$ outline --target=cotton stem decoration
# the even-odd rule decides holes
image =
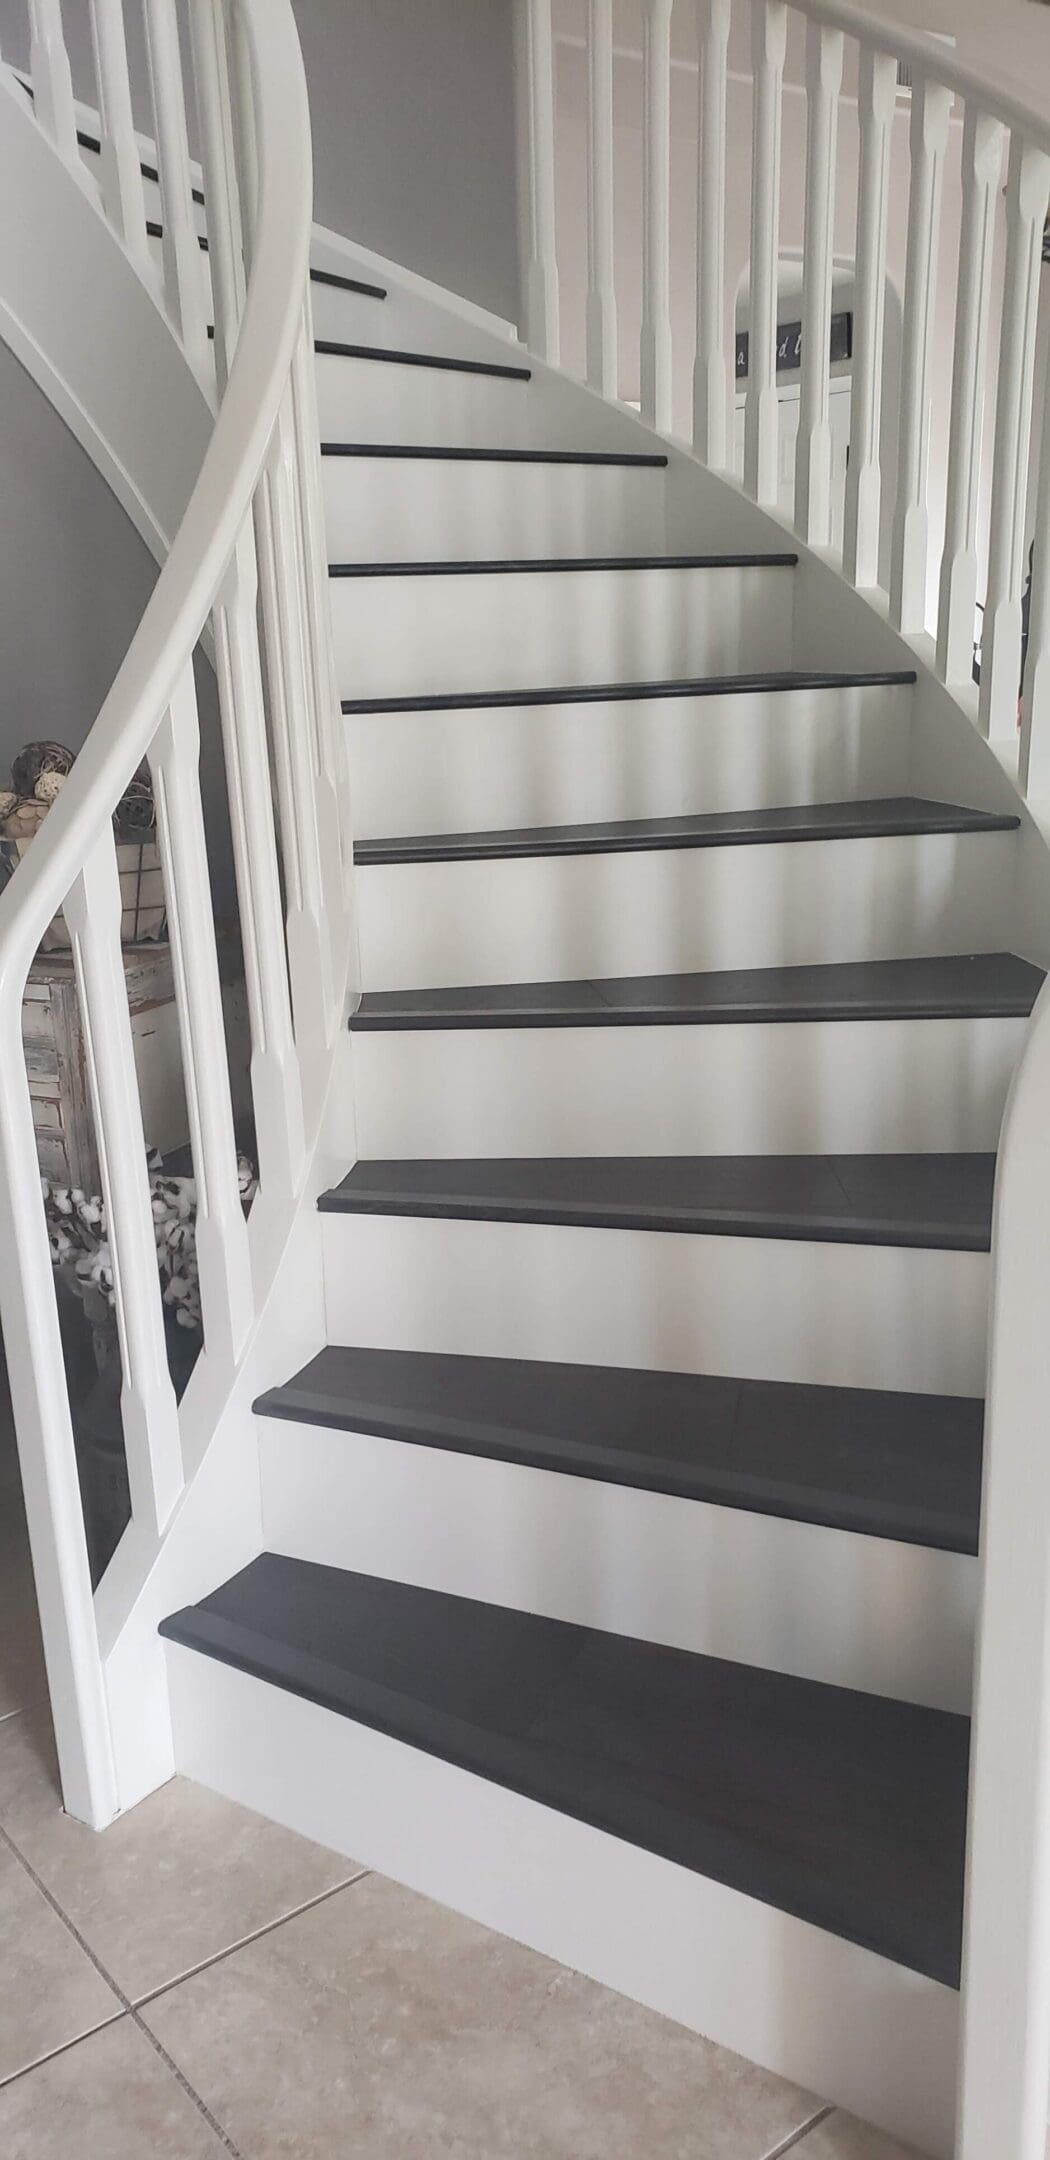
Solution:
[[[194,1178],[165,1175],[162,1158],[155,1154],[149,1157],[151,1207],[163,1301],[180,1327],[200,1332],[202,1321],[196,1249],[197,1192]],[[115,1305],[114,1274],[103,1199],[41,1178],[53,1264],[83,1299],[95,1292],[110,1309]],[[243,1206],[247,1207],[256,1190],[256,1171],[247,1157],[238,1156],[238,1177]]]

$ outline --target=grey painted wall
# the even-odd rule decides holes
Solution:
[[[514,0],[293,0],[307,75],[314,140],[315,216],[322,222],[496,312],[517,319],[518,298],[513,41]],[[76,95],[95,106],[89,0],[65,0],[64,17]],[[140,4],[125,4],[136,125],[153,135]],[[0,53],[15,66],[28,64],[27,0],[0,0]]]
[[[85,453],[21,365],[0,342],[0,787],[9,786],[11,759],[28,740],[49,738],[79,749],[106,696],[145,609],[157,575],[153,557]],[[225,918],[234,910],[233,878],[215,682],[210,666],[199,658],[197,669],[202,745],[202,774],[216,911]]]

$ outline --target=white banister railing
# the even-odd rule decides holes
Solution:
[[[987,83],[942,43],[853,0],[642,0],[615,13],[630,42],[610,53],[610,7],[592,0],[587,13],[587,341],[575,364],[605,396],[635,397],[648,420],[685,440],[712,471],[731,471],[743,419],[742,487],[869,595],[956,699],[958,726],[979,731],[1046,825],[1050,812],[1050,381],[1037,382],[1037,356],[1050,350],[1050,303],[1040,271],[1050,180],[1050,119],[1043,105]],[[1044,2160],[1050,2046],[1050,1488],[1041,1466],[1050,1384],[1042,1312],[1050,1270],[1050,990],[1036,1005],[1003,1130],[999,1155],[981,1561],[983,1593],[971,1788],[958,2160]],[[544,354],[571,264],[575,210],[563,248],[556,216],[584,161],[556,130],[574,127],[570,76],[556,102],[548,0],[520,0],[528,18],[524,198],[531,206],[528,339]],[[668,65],[687,66],[699,56],[696,233],[665,195],[669,142]],[[852,316],[849,464],[833,478],[829,429],[832,319],[841,306]],[[781,176],[784,96],[806,100],[806,169]],[[643,133],[641,247],[611,222],[611,204],[637,185],[638,125]],[[782,421],[784,368],[802,363],[793,477]],[[643,328],[636,394],[631,353],[609,356],[615,326],[639,304]],[[633,66],[633,105],[623,75],[610,113],[614,54]],[[778,352],[778,333],[801,318],[801,352]],[[836,131],[842,99],[855,85],[856,121]],[[578,43],[577,18],[565,18],[564,54]],[[691,412],[674,404],[691,380]],[[566,329],[584,315],[574,294]]]
[[[206,1400],[228,1400],[301,1195],[346,995],[350,933],[349,851],[337,824],[345,798],[328,608],[308,291],[311,153],[304,78],[289,0],[190,0],[189,17],[215,308],[214,345],[204,339],[180,46],[172,0],[145,0],[157,150],[163,195],[169,320],[192,369],[213,373],[217,418],[199,475],[135,639],[46,823],[0,899],[0,1206],[9,1229],[0,1244],[0,1300],[65,1801],[83,1819],[101,1826],[120,1806],[123,1766],[113,1740],[78,1489],[76,1457],[21,1036],[21,1002],[29,966],[52,918],[64,906],[73,944],[99,1152],[123,1371],[122,1412],[134,1527],[145,1551],[162,1543],[186,1481],[186,1438],[169,1373],[139,1091],[121,952],[121,904],[113,830],[114,811],[144,759],[155,791],[197,1205],[196,1234]],[[243,1211],[204,827],[194,653],[209,627],[213,636],[251,1040],[251,1086],[260,1189],[249,1220]],[[103,158],[100,213],[152,288],[119,0],[93,0]],[[59,154],[81,173],[58,4],[31,0],[36,115]],[[280,862],[270,783],[271,762],[284,776]]]

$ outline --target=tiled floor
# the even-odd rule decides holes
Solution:
[[[601,1987],[179,1779],[99,1838],[61,1813],[16,1478],[0,1427],[0,2151],[6,2160],[245,2160],[564,2160],[844,2160],[907,2160],[903,2149],[794,2087]]]

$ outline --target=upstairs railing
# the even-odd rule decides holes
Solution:
[[[1050,394],[1033,440],[1042,245],[1050,191],[1050,116],[983,83],[938,42],[839,0],[640,0],[642,175],[640,266],[618,249],[613,206],[629,198],[634,176],[618,171],[612,0],[586,0],[586,378],[605,398],[617,397],[622,287],[641,288],[638,378],[642,416],[665,433],[672,428],[673,314],[671,156],[672,34],[687,14],[699,54],[695,328],[691,333],[694,452],[713,471],[731,470],[736,417],[736,285],[727,272],[728,185],[742,186],[739,139],[727,139],[728,91],[750,77],[750,215],[743,488],[755,502],[789,517],[802,542],[827,554],[850,583],[870,592],[888,558],[888,617],[930,664],[1033,805],[1050,801]],[[981,1550],[982,1573],[966,1904],[957,2160],[1044,2160],[1050,2054],[1050,1363],[1043,1316],[1050,1280],[1050,989],[1038,1000],[1004,1122],[997,1179]],[[552,0],[520,0],[527,242],[525,293],[528,342],[540,356],[557,362],[562,304],[582,300],[558,272],[559,214],[573,147],[561,137]],[[777,328],[782,178],[782,117],[790,31],[802,27],[805,58],[789,89],[806,100],[799,404],[793,505],[780,497]],[[845,253],[853,287],[851,431],[839,551],[833,556],[830,342],[834,275]],[[906,98],[909,117],[898,410],[883,410],[892,135]],[[837,143],[846,64],[856,91],[856,214],[845,252],[835,206],[843,175]],[[954,261],[941,251],[945,162],[952,120],[961,124],[959,239]],[[941,272],[951,279],[955,351],[950,368],[934,362]],[[934,515],[931,433],[947,447]],[[984,597],[979,690],[972,686],[980,598]],[[733,31],[744,35],[744,65],[730,70]]]
[[[196,1238],[203,1323],[203,1393],[214,1402],[228,1395],[293,1220],[343,1012],[349,943],[349,843],[342,843],[339,804],[344,785],[328,607],[308,274],[311,221],[311,144],[304,78],[290,0],[189,0],[190,53],[182,54],[175,0],[146,0],[145,12],[164,237],[163,296],[173,334],[214,388],[216,424],[187,509],[129,652],[56,803],[0,903],[0,1301],[66,1808],[98,1826],[112,1819],[121,1796],[79,1497],[77,1463],[20,1023],[26,975],[52,917],[63,908],[73,945],[105,1202],[123,1380],[121,1404],[134,1530],[147,1557],[163,1538],[185,1486],[188,1440],[169,1373],[140,1096],[121,950],[121,899],[112,815],[142,760],[148,760],[155,796],[197,1203]],[[231,1081],[206,845],[193,654],[211,627],[251,1040],[250,1082],[260,1189],[247,1220],[240,1195]],[[92,0],[101,136],[101,211],[144,278],[152,282],[121,0]],[[71,81],[58,0],[29,0],[35,118],[81,181]],[[209,239],[215,337],[209,340],[190,178],[187,120],[189,61]]]

